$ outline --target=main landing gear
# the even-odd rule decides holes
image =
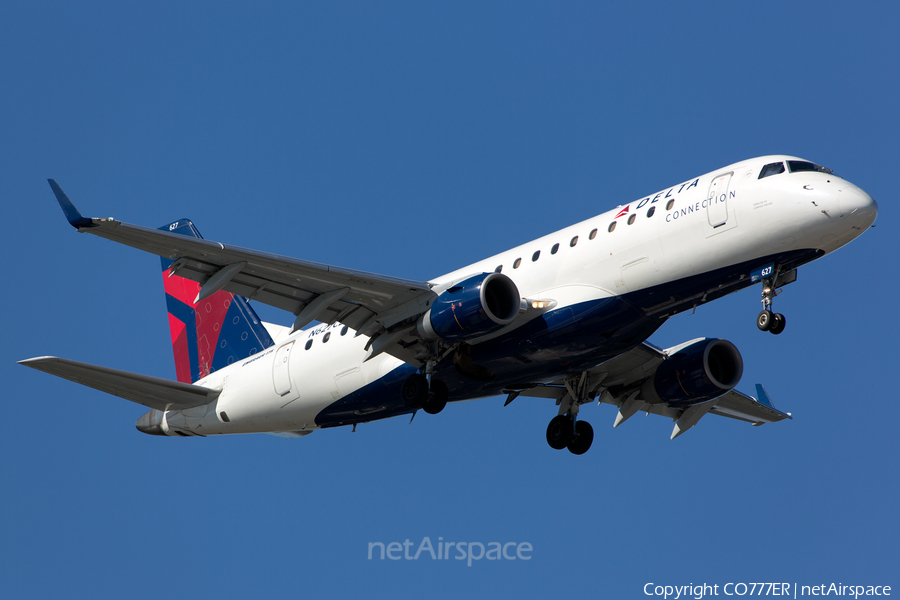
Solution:
[[[429,414],[439,414],[447,404],[448,396],[448,389],[445,383],[437,379],[432,378],[420,373],[409,375],[401,389],[401,395],[404,403],[407,407],[415,409],[420,408]]]
[[[762,296],[763,310],[757,315],[757,327],[762,331],[767,331],[773,334],[777,335],[783,332],[786,326],[786,319],[784,315],[780,313],[773,313],[772,308],[774,297],[781,293],[782,290],[776,288],[777,285],[789,283],[796,280],[796,271],[790,271],[785,275],[792,275],[792,279],[782,276],[782,280],[779,280],[780,271],[780,267],[776,267],[773,276],[762,280]]]
[[[551,420],[547,428],[546,439],[551,448],[559,450],[566,448],[573,454],[578,455],[586,453],[592,445],[593,437],[593,429],[587,421],[576,421],[580,405],[590,401],[588,381],[588,375],[586,371],[580,375],[567,379],[565,385],[567,392],[560,401],[559,415]]]
[[[588,451],[592,444],[593,438],[593,428],[587,421],[576,421],[574,416],[567,414],[558,416],[551,420],[546,433],[547,441],[551,448],[559,450],[567,447],[572,454],[581,455]]]

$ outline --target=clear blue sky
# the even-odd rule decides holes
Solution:
[[[0,597],[9,598],[208,596],[488,598],[529,597],[643,598],[643,585],[776,581],[899,586],[898,470],[896,192],[900,138],[897,3],[456,3],[319,3],[65,2],[0,3],[0,196],[5,217],[2,240],[5,341],[0,350],[4,425],[0,441]],[[793,413],[794,421],[757,428],[711,416],[675,442],[667,419],[639,416],[613,431],[614,407],[588,405],[581,414],[596,428],[593,449],[581,458],[547,448],[543,432],[556,407],[540,399],[520,399],[504,409],[502,398],[452,405],[442,413],[320,432],[292,442],[264,435],[185,440],[144,436],[133,428],[144,408],[13,364],[23,358],[49,354],[174,379],[158,258],[74,232],[65,221],[45,180],[53,176],[85,214],[153,226],[190,216],[206,237],[251,248],[411,279],[427,279],[731,162],[769,153],[793,153],[829,167],[872,194],[881,206],[876,228],[836,254],[804,268],[776,302],[790,323],[779,338],[757,332],[758,289],[747,290],[671,320],[650,340],[663,347],[701,336],[729,338],[744,354],[743,391],[762,381],[778,407]],[[531,561],[368,561],[367,544],[425,538],[462,542],[530,542]],[[288,325],[291,315],[257,307],[264,318]]]

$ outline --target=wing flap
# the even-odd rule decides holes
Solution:
[[[336,283],[337,279],[330,283],[324,282],[319,278],[291,276],[283,272],[258,274],[245,267],[230,280],[223,288],[231,293],[296,314],[321,295],[340,288]],[[356,330],[361,326],[376,312],[372,309],[394,308],[391,295],[381,292],[371,292],[371,298],[359,288],[355,291],[351,288],[345,298],[337,299],[324,308],[319,320],[329,323],[338,320]],[[213,263],[200,261],[182,256],[172,266],[172,271],[184,278],[203,283],[222,267]],[[237,256],[233,251],[231,257]]]
[[[189,237],[111,220],[93,219],[93,227],[78,230],[141,250],[177,261],[173,266],[179,276],[203,283],[223,267],[243,262],[247,263],[222,289],[296,313],[312,299],[322,294],[344,287],[350,288],[345,296],[330,306],[336,312],[340,312],[350,303],[366,306],[376,312],[392,309],[424,293],[433,295],[427,283],[404,280],[231,246],[208,240]]]
[[[180,410],[204,405],[216,399],[221,392],[218,390],[89,364],[55,357],[40,357],[19,361],[19,364],[63,378],[128,400],[158,410]]]
[[[780,411],[736,390],[731,390],[719,398],[715,405],[709,413],[749,422],[755,425],[777,422],[786,419],[792,419],[791,415]]]

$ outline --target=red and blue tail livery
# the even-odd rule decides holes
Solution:
[[[177,265],[173,268],[174,261],[163,257],[161,261],[169,323],[176,368],[177,380],[183,383],[193,383],[226,366],[250,356],[273,345],[273,340],[246,299],[225,291],[218,291],[207,298],[198,300],[201,288],[200,283],[177,276]],[[170,232],[202,239],[201,234],[190,220],[182,219],[159,228]]]

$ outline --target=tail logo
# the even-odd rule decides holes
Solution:
[[[196,282],[173,274],[170,270],[173,261],[162,258],[162,269],[171,337],[178,381],[186,383],[193,383],[215,371],[238,360],[242,360],[274,344],[268,332],[246,299],[222,290],[195,304],[201,285]],[[191,221],[183,219],[161,228],[180,234],[201,238]]]

